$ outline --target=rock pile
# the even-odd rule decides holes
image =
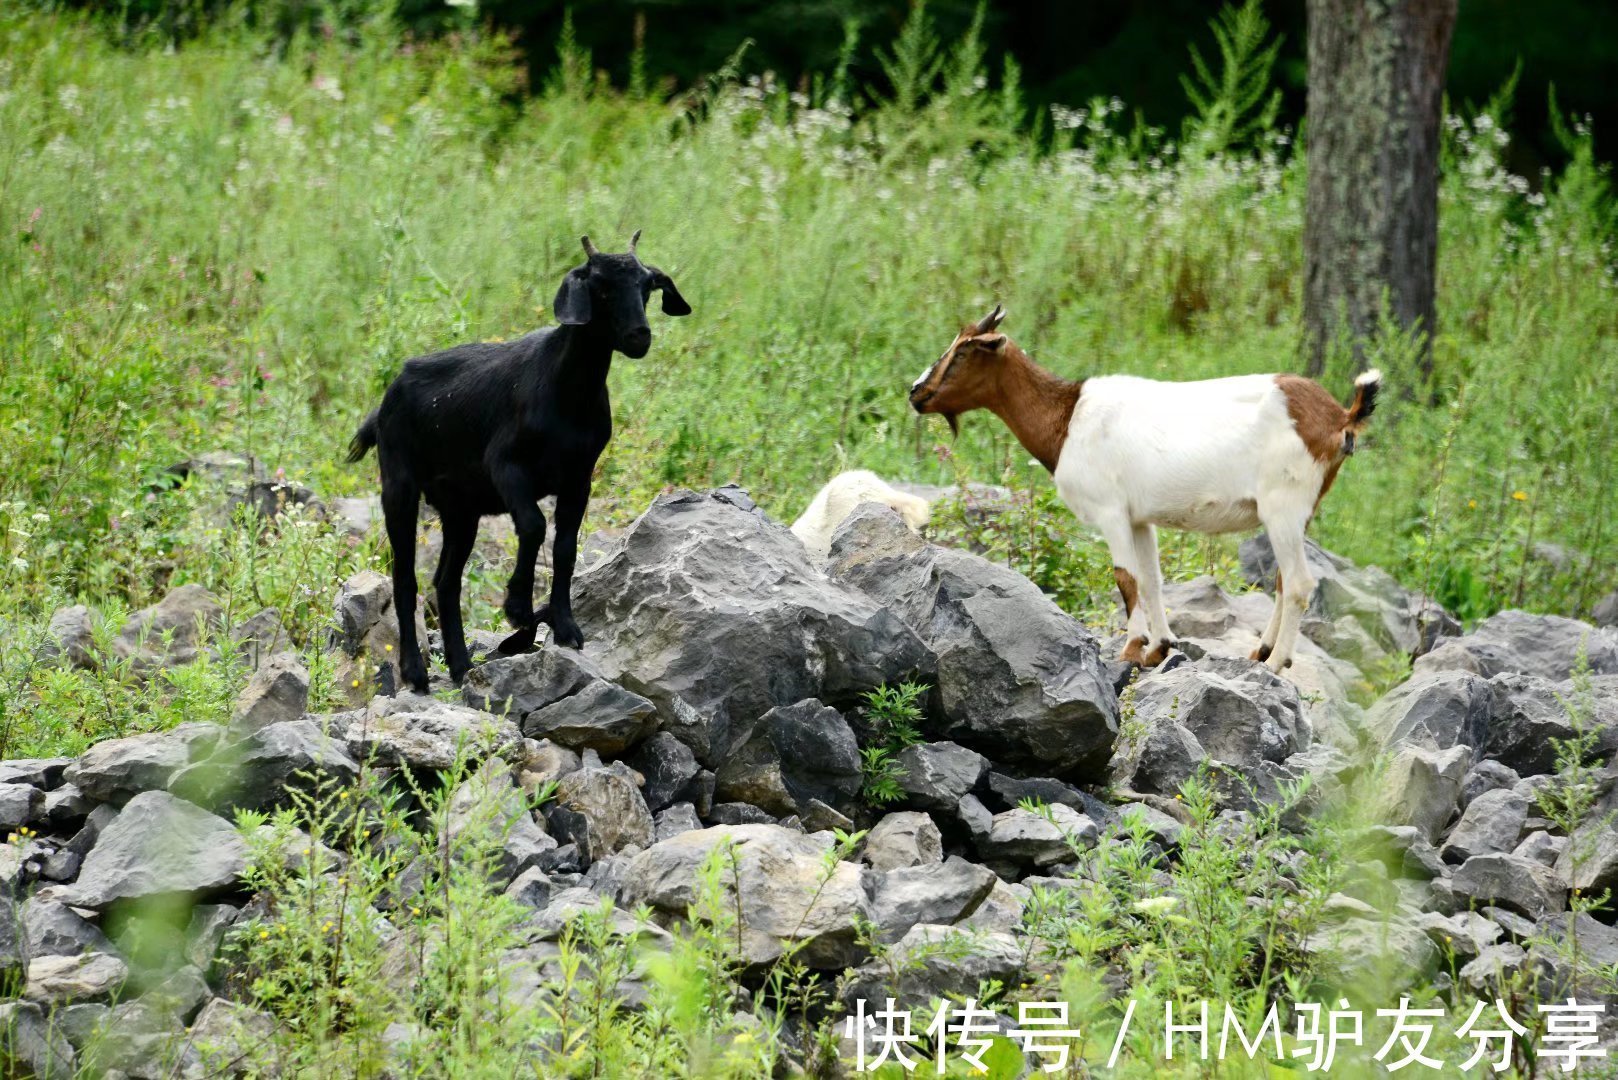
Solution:
[[[293,655],[266,651],[227,724],[198,723],[99,743],[77,758],[0,762],[0,826],[14,835],[0,850],[0,983],[19,990],[0,1010],[9,1055],[40,1076],[71,1076],[97,1032],[132,1031],[109,1075],[204,1076],[203,1051],[264,1033],[272,1019],[233,999],[219,944],[250,922],[256,901],[242,885],[250,854],[230,815],[285,806],[296,792],[353,782],[363,766],[420,778],[474,763],[451,798],[440,849],[453,857],[459,834],[481,815],[502,823],[497,885],[529,907],[532,946],[503,956],[514,987],[538,988],[567,922],[605,897],[670,929],[688,916],[706,859],[724,853],[744,960],[759,971],[790,949],[810,968],[852,972],[847,993],[911,1001],[1026,977],[1034,960],[1016,935],[1034,888],[1066,890],[1082,853],[1143,828],[1163,860],[1173,860],[1185,822],[1173,795],[1200,770],[1232,823],[1303,781],[1324,789],[1365,765],[1364,744],[1386,755],[1378,780],[1388,822],[1376,836],[1395,855],[1337,900],[1327,948],[1388,939],[1413,973],[1433,973],[1441,940],[1470,960],[1459,976],[1482,989],[1496,972],[1531,963],[1558,974],[1558,953],[1534,943],[1570,933],[1618,959],[1618,929],[1567,911],[1570,890],[1618,888],[1618,833],[1599,822],[1618,802],[1618,636],[1567,620],[1506,611],[1462,637],[1445,613],[1382,575],[1312,548],[1321,585],[1291,679],[1245,660],[1269,614],[1262,595],[1228,595],[1209,578],[1170,587],[1170,619],[1190,658],[1139,677],[1125,693],[1111,650],[1019,575],[978,556],[921,541],[887,508],[864,506],[840,528],[824,571],[739,489],[663,495],[576,580],[576,612],[590,642],[583,654],[553,648],[483,663],[468,677],[459,700],[384,694],[341,713],[308,714],[309,677]],[[929,685],[921,742],[897,753],[899,801],[877,810],[864,796],[862,695],[908,679]],[[206,645],[197,628],[219,622],[218,602],[185,586],[134,618],[117,645],[152,665],[184,663]],[[345,662],[370,655],[396,631],[385,578],[361,573],[336,598],[331,646]],[[1569,835],[1545,808],[1575,734],[1587,759],[1597,814]],[[1363,713],[1347,700],[1367,665],[1419,654],[1414,675]],[[167,910],[178,945],[155,956],[120,939],[124,913],[137,906]],[[49,663],[93,664],[82,608],[55,617]],[[1573,716],[1571,672],[1581,652],[1594,675]],[[1257,582],[1267,574],[1262,542],[1247,544],[1243,563]],[[884,963],[870,962],[868,930],[893,949]],[[870,831],[839,859],[839,832]],[[667,937],[624,916],[623,932]],[[553,795],[533,812],[530,793]]]

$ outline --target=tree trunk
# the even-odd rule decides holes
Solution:
[[[1307,194],[1305,229],[1304,316],[1308,371],[1320,374],[1328,351],[1341,333],[1349,338],[1358,364],[1363,367],[1365,343],[1376,335],[1384,311],[1400,329],[1420,333],[1423,374],[1430,374],[1430,351],[1435,322],[1438,156],[1444,80],[1458,0],[1308,0]]]

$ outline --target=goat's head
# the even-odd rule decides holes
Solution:
[[[587,236],[580,238],[588,259],[567,273],[555,297],[554,310],[559,323],[566,325],[595,325],[604,330],[613,348],[634,360],[646,356],[652,340],[645,309],[653,291],[662,291],[662,312],[672,316],[690,315],[691,309],[666,272],[640,262],[636,250],[641,233],[638,229],[630,240],[628,253],[612,254],[599,252]]]
[[[964,326],[949,347],[912,385],[909,394],[910,402],[918,413],[943,414],[953,431],[957,430],[957,416],[961,413],[990,405],[998,391],[999,379],[1005,355],[1006,336],[995,332],[1006,312],[997,304],[993,311],[976,323]]]

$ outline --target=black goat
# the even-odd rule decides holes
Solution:
[[[383,509],[393,557],[394,607],[399,616],[401,678],[419,692],[427,690],[426,666],[415,631],[416,582],[414,562],[418,501],[423,496],[441,516],[444,540],[434,578],[446,663],[457,684],[471,667],[460,615],[461,577],[483,515],[509,513],[519,538],[517,564],[508,585],[503,611],[518,631],[501,644],[502,653],[531,649],[540,621],[551,626],[555,642],[578,649],[584,641],[571,612],[570,590],[579,530],[590,493],[593,468],[613,433],[607,379],[614,349],[635,360],[647,355],[652,336],[644,310],[653,290],[661,290],[663,313],[682,317],[692,311],[667,274],[638,260],[637,230],[626,254],[602,254],[583,236],[587,261],[567,273],[553,301],[558,327],[533,332],[513,342],[470,344],[409,360],[351,441],[348,460],[356,463],[375,445],[380,463]],[[556,497],[551,601],[536,612],[533,606],[534,571],[547,526],[537,501],[550,494]]]

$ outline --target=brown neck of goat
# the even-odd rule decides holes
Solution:
[[[1053,474],[1067,436],[1071,416],[1081,393],[1083,381],[1067,381],[1039,366],[1009,339],[1004,346],[1004,360],[994,397],[983,404],[1005,422],[1022,446]]]

